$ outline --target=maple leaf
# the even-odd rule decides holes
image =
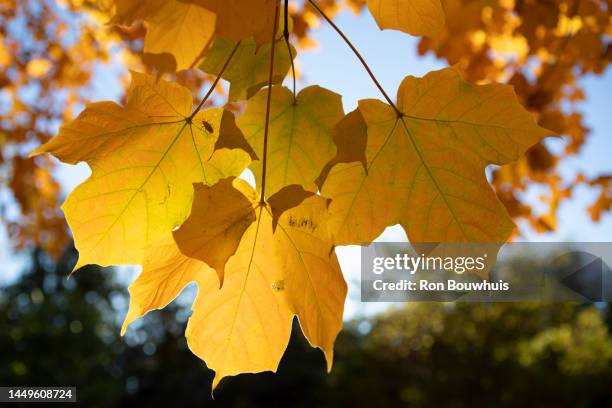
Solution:
[[[192,183],[200,181],[214,183],[221,177],[240,174],[252,158],[241,147],[247,143],[240,139],[231,113],[218,109],[201,110],[192,118],[192,95],[185,87],[165,81],[156,81],[154,77],[132,72],[132,83],[128,93],[126,106],[122,107],[112,102],[100,102],[91,104],[74,120],[61,128],[58,135],[34,151],[33,155],[46,152],[67,163],[88,162],[93,174],[69,195],[62,207],[73,233],[76,247],[79,251],[79,261],[75,269],[89,263],[104,265],[140,263],[146,247],[183,222],[189,212],[193,195]],[[228,137],[223,137],[224,127],[228,127]]]
[[[213,187],[198,184],[194,187],[195,195],[198,199],[194,201],[192,211],[192,218],[198,214],[215,221],[214,223],[207,223],[207,228],[202,228],[201,222],[185,222],[182,226],[174,235],[181,251],[190,257],[202,260],[217,271],[221,285],[223,284],[225,263],[234,254],[245,231],[255,220],[255,214],[251,201],[238,190],[233,187],[231,178],[223,179]],[[222,197],[223,202],[215,201]],[[222,205],[225,201],[228,205]]]
[[[144,60],[164,72],[173,72],[177,70],[192,68],[202,59],[211,46],[216,35],[236,41],[252,37],[263,43],[263,37],[272,18],[273,0],[116,0],[116,14],[110,22],[120,24],[130,24],[140,19],[147,23],[148,29],[144,44]]]
[[[393,29],[402,31],[412,35],[419,36],[423,35],[431,38],[435,38],[443,27],[445,20],[444,10],[439,0],[367,0],[368,8],[375,19],[380,29]]]
[[[261,204],[257,193],[244,180],[228,178],[211,187],[196,185],[192,212],[185,224],[174,233],[175,243],[169,235],[151,247],[145,260],[142,273],[130,288],[131,297],[130,308],[123,330],[137,318],[154,309],[164,307],[191,281],[197,281],[198,293],[186,333],[190,349],[216,371],[213,389],[226,376],[248,372],[275,371],[289,340],[293,316],[297,315],[303,331],[310,343],[324,351],[330,369],[333,358],[333,343],[341,327],[343,308],[347,288],[327,234],[325,219],[327,200],[295,186],[288,186],[289,193],[282,191],[269,199],[275,206]],[[200,260],[217,265],[220,257],[226,259],[224,284],[220,287],[212,269]],[[211,236],[201,231],[218,231],[220,251],[207,248]],[[274,219],[278,222],[273,229]]]
[[[341,96],[318,86],[312,86],[305,88],[295,97],[288,88],[275,86],[272,90],[269,131],[268,151],[270,164],[267,169],[266,189],[270,195],[291,184],[301,185],[307,190],[316,191],[315,181],[322,167],[333,157],[335,149],[331,133],[333,126],[343,118],[343,111]],[[237,124],[260,158],[264,142],[267,90],[262,90],[249,100],[246,110],[237,120]],[[252,162],[251,168],[260,187],[263,162]]]
[[[551,133],[537,126],[533,118],[518,102],[511,86],[496,84],[475,86],[463,81],[455,68],[448,68],[427,74],[424,78],[406,77],[399,87],[397,105],[399,113],[392,107],[378,100],[359,101],[359,114],[341,124],[353,131],[367,131],[365,151],[358,151],[348,137],[335,139],[341,142],[337,149],[345,156],[330,170],[320,194],[331,199],[329,220],[336,245],[372,242],[387,226],[400,223],[404,228],[411,242],[505,242],[515,225],[489,185],[484,170],[488,164],[505,164],[518,159],[528,148]],[[346,165],[347,157],[355,157],[355,162]],[[361,118],[365,122],[360,126],[353,123]],[[363,154],[367,160],[364,167]]]
[[[250,38],[241,42],[236,51],[230,63],[224,72],[222,77],[230,82],[229,101],[249,99],[267,84],[270,64],[271,43],[267,43],[258,48],[254,39]],[[225,62],[236,46],[235,42],[218,36],[212,47],[208,52],[205,59],[199,67],[202,71],[217,76],[222,70]],[[285,43],[278,40],[275,44],[275,54],[273,84],[281,84],[290,69],[292,60],[296,55],[295,47],[291,46],[291,57]]]
[[[185,256],[179,250],[171,232],[160,237],[153,245],[149,246],[143,261],[142,270],[138,277],[129,287],[130,301],[128,310],[121,331],[121,336],[125,334],[130,324],[150,311],[164,308],[174,300],[190,282],[201,282],[212,285],[212,281],[218,286],[214,270],[199,260]]]
[[[213,11],[195,4],[181,2],[177,0],[116,0],[116,14],[110,22],[121,24],[130,24],[138,20],[145,20],[149,26],[144,42],[144,52],[148,62],[165,72],[191,68],[195,65],[212,42],[215,31],[217,16]]]

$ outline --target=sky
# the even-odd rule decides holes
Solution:
[[[335,21],[362,54],[388,94],[393,97],[401,81],[406,75],[422,76],[432,70],[444,68],[447,64],[430,56],[418,56],[416,52],[417,39],[395,31],[380,31],[368,12],[357,16],[348,11],[340,14]],[[305,52],[298,56],[298,67],[303,76],[298,83],[298,88],[316,84],[341,94],[346,112],[353,110],[359,99],[382,97],[359,62],[339,36],[323,21],[321,28],[313,34],[319,45],[318,49]],[[612,151],[612,122],[609,118],[612,101],[612,74],[610,70],[602,77],[590,77],[583,81],[588,99],[579,107],[584,113],[587,126],[592,129],[592,133],[580,156],[567,160],[561,168],[561,174],[571,180],[578,170],[588,175],[612,173],[612,161],[609,156]],[[597,193],[586,188],[578,188],[575,197],[560,207],[558,232],[541,235],[527,229],[524,239],[528,241],[610,241],[612,237],[612,216],[606,214],[597,225],[591,222],[585,210],[586,206],[595,199]],[[360,252],[359,247],[338,248],[338,256],[350,288],[346,311],[347,318],[367,313],[382,306],[365,306],[359,302],[359,268]],[[92,100],[117,99],[121,89],[117,78],[123,70],[115,66],[99,67],[91,96]],[[56,172],[66,194],[87,177],[90,172],[85,164],[74,166],[61,164]],[[20,269],[22,262],[9,251],[4,232],[0,232],[0,263],[5,271],[0,278],[0,284]],[[391,227],[378,239],[385,241],[406,241],[406,235],[400,227]],[[128,281],[135,277],[135,273],[130,273]],[[535,204],[535,191],[531,196]],[[551,141],[552,145],[560,142]]]

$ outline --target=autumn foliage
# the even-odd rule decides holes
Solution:
[[[15,102],[6,124],[10,143],[24,148],[36,141],[45,141],[26,158],[21,153],[9,157],[13,171],[11,185],[28,225],[12,227],[20,238],[54,245],[57,239],[42,239],[52,230],[51,237],[61,236],[61,215],[57,210],[58,187],[47,172],[51,166],[45,152],[66,163],[87,162],[93,174],[69,194],[62,207],[80,256],[75,269],[85,265],[140,264],[144,270],[130,288],[131,303],[124,327],[151,310],[166,307],[188,283],[196,281],[199,291],[186,332],[189,348],[216,372],[213,388],[225,376],[276,369],[289,340],[294,315],[311,345],[322,349],[331,370],[334,340],[340,330],[347,288],[333,248],[339,245],[369,244],[388,226],[400,224],[412,242],[504,242],[517,233],[513,219],[526,218],[539,230],[555,229],[555,209],[578,182],[602,187],[602,197],[590,210],[595,219],[610,206],[608,175],[590,181],[583,176],[565,185],[555,171],[562,157],[578,153],[587,135],[579,114],[562,109],[565,103],[582,99],[577,78],[589,72],[602,73],[610,58],[610,13],[600,1],[560,2],[427,0],[375,0],[346,2],[357,11],[366,6],[381,29],[392,29],[423,37],[420,52],[433,52],[455,65],[420,77],[407,76],[392,99],[332,18],[339,7],[334,1],[306,1],[303,7],[274,0],[116,0],[116,4],[69,2],[68,9],[84,12],[92,22],[109,16],[110,24],[101,35],[94,22],[81,28],[90,32],[89,45],[77,44],[100,53],[85,59],[108,58],[110,44],[124,44],[124,58],[132,70],[124,102],[90,102],[78,92],[88,81],[92,69],[72,62],[66,45],[53,50],[53,37],[36,37],[48,59],[13,60],[10,53],[1,61],[12,78],[6,86],[14,102],[20,99],[19,89],[36,77],[44,96],[59,88],[71,90],[55,117],[64,121],[55,138],[40,130],[35,106],[24,107],[24,122]],[[340,95],[315,85],[296,91],[293,61],[300,49],[312,45],[307,35],[319,19],[327,20],[354,52],[380,90],[381,99],[362,100],[355,112],[344,113]],[[537,216],[517,197],[533,182],[550,186],[549,214]],[[44,13],[45,20],[55,18],[53,6],[25,4],[3,6],[3,19],[16,18],[18,13]],[[541,141],[554,134],[570,136],[565,153],[552,154]],[[221,78],[230,83],[226,104],[212,103]],[[255,187],[237,177],[248,168],[255,174]],[[80,102],[88,102],[80,114],[72,120],[70,108]],[[73,79],[61,70],[83,69],[85,78]],[[490,184],[484,169],[497,164]],[[194,98],[204,81],[207,85],[204,98]],[[281,86],[286,77],[293,78],[293,87]],[[54,33],[61,44],[60,23]],[[17,50],[24,45],[4,41]],[[526,64],[534,56],[540,64]]]

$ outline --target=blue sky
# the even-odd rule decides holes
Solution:
[[[391,31],[380,32],[368,12],[358,16],[345,11],[337,17],[336,22],[361,52],[389,95],[393,96],[403,78],[407,75],[423,76],[429,71],[446,67],[445,63],[430,56],[422,57],[416,54],[417,40],[402,33]],[[303,76],[298,85],[299,89],[313,83],[342,94],[346,112],[355,109],[358,99],[382,97],[350,50],[333,30],[322,21],[322,27],[313,34],[319,45],[319,49],[306,52],[299,56],[298,64]],[[561,170],[563,175],[571,179],[578,170],[590,175],[612,172],[612,161],[609,156],[612,151],[612,124],[609,117],[612,104],[612,71],[602,77],[589,77],[583,81],[588,100],[579,107],[584,112],[587,126],[592,128],[592,134],[581,155],[566,161]],[[588,203],[596,197],[596,193],[585,188],[581,188],[576,191],[575,197],[561,207],[559,218],[560,229],[555,233],[540,235],[527,231],[526,239],[532,241],[608,241],[612,238],[612,216],[606,215],[599,224],[593,224],[584,210]],[[350,286],[352,300],[347,305],[347,316],[353,316],[364,311],[358,301],[359,248],[341,248],[338,253]],[[91,100],[116,99],[119,95],[120,88],[116,77],[123,72],[116,65],[97,69],[97,80],[91,94]],[[56,172],[66,194],[89,174],[86,164],[75,166],[61,165]],[[5,271],[0,279],[0,283],[19,269],[19,260],[10,254],[5,238],[0,232],[0,263]],[[402,229],[392,226],[380,238],[387,241],[401,241],[406,239]]]

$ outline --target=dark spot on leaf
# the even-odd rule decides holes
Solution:
[[[202,123],[202,125],[207,132],[209,133],[213,133],[214,131],[214,130],[211,124],[205,120],[203,120]]]
[[[277,292],[281,292],[282,291],[285,289],[285,284],[284,280],[276,280],[276,281],[272,283],[272,289]]]
[[[291,215],[289,218],[289,225],[292,227],[306,229],[313,231],[315,230],[316,226],[310,218],[295,218]]]

